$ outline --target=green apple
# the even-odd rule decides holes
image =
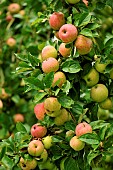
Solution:
[[[48,158],[48,153],[46,149],[44,149],[44,150],[40,156],[36,158],[38,159],[37,160],[38,164],[46,162]]]
[[[80,0],[66,0],[67,3],[74,4],[78,3]]]
[[[102,109],[109,110],[113,107],[113,104],[111,99],[109,98],[106,99],[102,102],[99,103],[99,105]]]
[[[55,97],[50,97],[46,98],[44,102],[44,106],[46,110],[51,112],[60,110],[61,106],[61,104],[59,103],[57,98]]]
[[[53,111],[47,111],[46,109],[46,114],[51,117],[56,117],[60,115],[61,114],[61,110]]]
[[[37,165],[37,161],[34,159],[25,160],[23,157],[21,157],[19,162],[19,166],[20,166],[22,170],[28,170],[35,169]]]
[[[100,60],[102,59],[98,58],[95,63],[95,65],[94,65],[96,70],[101,73],[103,73],[105,71],[106,67],[108,64],[109,63],[101,63]]]
[[[90,95],[93,101],[98,102],[102,102],[106,99],[108,98],[108,91],[107,87],[103,84],[97,84],[91,88]]]
[[[82,78],[85,80],[88,87],[91,87],[97,84],[99,80],[99,74],[94,68],[90,68],[92,69],[88,72],[90,73],[88,73]]]
[[[71,138],[70,143],[70,147],[74,149],[75,151],[79,151],[83,149],[85,145],[85,143],[79,139],[77,138],[79,137],[75,136]]]
[[[110,114],[109,110],[101,109],[103,108],[98,107],[97,115],[98,119],[102,120],[106,120],[109,119]]]
[[[43,138],[42,137],[42,141],[44,145],[45,150],[46,149],[50,149],[50,148],[52,145],[53,139],[52,141],[52,136],[47,136]]]

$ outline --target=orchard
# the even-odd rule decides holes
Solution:
[[[26,0],[8,1],[10,0],[1,0],[0,5],[0,96],[0,170],[78,170],[113,170],[113,77],[113,5],[112,0],[55,0],[44,0],[46,1],[39,0],[34,2]]]

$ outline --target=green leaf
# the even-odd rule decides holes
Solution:
[[[87,157],[87,159],[90,166],[92,160],[101,154],[100,152],[95,152],[91,150]]]
[[[108,125],[110,123],[107,123],[103,120],[96,120],[98,121],[94,121],[89,124],[91,125],[93,130],[99,129],[103,127],[104,126]]]
[[[63,107],[66,108],[71,108],[71,105],[75,104],[74,103],[74,102],[70,97],[65,95],[62,95],[58,97],[58,100]]]
[[[99,135],[101,140],[104,140],[106,132],[108,128],[108,125],[104,126],[100,129]]]
[[[27,131],[23,124],[21,122],[17,122],[16,127],[17,131],[22,132],[28,133],[27,132]]]
[[[64,169],[67,170],[79,170],[79,168],[76,160],[71,157],[70,157],[66,159],[64,163]]]
[[[79,26],[84,26],[88,24],[90,22],[91,18],[91,14],[89,13],[83,12],[81,15],[80,19],[79,20]]]
[[[69,93],[69,91],[72,87],[71,83],[67,80],[66,82],[62,87],[63,92],[67,94]]]
[[[110,138],[108,137],[113,136],[113,123],[111,124],[110,125],[106,133],[106,135],[105,139]]]
[[[13,166],[14,164],[12,159],[5,155],[2,159],[2,163],[3,163],[7,170],[12,170],[13,168]]]
[[[44,98],[45,94],[46,95],[48,94],[45,92],[36,92],[38,93],[34,96],[34,100],[36,104],[37,103]]]
[[[88,144],[93,144],[91,145],[95,144],[99,144],[100,143],[99,138],[96,134],[90,133],[86,133],[88,134],[85,134],[79,137],[80,140],[87,143]]]
[[[44,85],[42,81],[37,78],[33,77],[29,77],[24,79],[25,83],[29,85],[32,89],[41,90],[39,89],[44,89]]]
[[[93,37],[92,31],[89,29],[87,28],[83,28],[85,29],[81,29],[83,30],[79,33],[85,36],[92,37]]]
[[[46,75],[43,79],[43,81],[45,88],[50,88],[52,84],[54,77],[54,72],[51,72],[47,74]]]
[[[2,148],[1,150],[0,148],[0,160],[3,158],[6,153],[6,148],[5,144]]]

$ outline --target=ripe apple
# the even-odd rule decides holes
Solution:
[[[75,26],[71,24],[65,24],[60,28],[59,32],[59,36],[61,40],[65,43],[69,43],[74,41],[77,37],[78,33],[76,26]]]
[[[91,88],[90,95],[93,101],[97,102],[101,102],[105,100],[106,98],[107,100],[108,95],[108,91],[107,87],[103,84],[97,84]]]
[[[88,6],[88,0],[81,0],[86,4],[84,5]]]
[[[99,120],[105,120],[109,119],[110,114],[109,110],[101,109],[103,108],[98,107],[98,109],[97,116]]]
[[[46,114],[51,117],[56,117],[61,114],[61,110],[51,111],[47,111],[46,109]]]
[[[62,88],[62,86],[66,81],[66,77],[64,73],[60,71],[59,71],[54,74],[53,84],[52,82],[52,86],[53,88],[56,84],[60,89],[61,86]]]
[[[16,44],[16,40],[13,38],[11,37],[7,39],[6,44],[10,47],[14,47]]]
[[[57,98],[55,97],[49,97],[47,98],[46,98],[44,102],[44,106],[47,111],[59,111],[61,107],[61,104],[59,103]]]
[[[67,48],[66,45],[66,43],[61,43],[59,47],[59,53],[65,58],[69,57],[71,53],[71,47]]]
[[[76,126],[75,131],[76,136],[79,137],[84,134],[88,133],[92,133],[92,129],[91,125],[85,122],[81,123],[80,123]]]
[[[8,6],[8,10],[11,14],[15,14],[19,12],[21,8],[19,4],[17,3],[12,3]]]
[[[13,19],[13,16],[10,14],[6,16],[6,21],[9,22]]]
[[[70,147],[74,149],[75,151],[79,151],[83,149],[85,145],[85,143],[79,139],[77,138],[79,137],[75,136],[71,138],[70,143]]]
[[[47,128],[45,126],[37,125],[39,124],[34,124],[31,128],[31,135],[36,138],[41,138],[45,136],[47,132]]]
[[[54,34],[57,39],[60,39],[59,35],[59,31],[55,31]]]
[[[62,12],[55,12],[50,16],[49,21],[50,27],[55,30],[59,30],[61,26],[65,24],[65,20],[64,15]]]
[[[28,148],[28,153],[32,156],[40,156],[43,152],[44,150],[44,146],[40,140],[33,140],[29,143]]]
[[[90,73],[88,73],[82,78],[85,80],[88,87],[91,87],[97,84],[99,80],[99,74],[94,68],[90,68],[92,69],[88,72]]]
[[[95,65],[95,68],[98,72],[103,73],[105,71],[106,67],[108,64],[109,63],[100,63],[100,59],[99,57],[96,61],[94,67]]]
[[[3,103],[1,99],[0,100],[0,109],[4,108],[3,107]]]
[[[46,149],[50,149],[50,148],[52,145],[53,139],[52,141],[52,136],[47,136],[43,138],[42,137],[42,141],[44,145],[45,150]]]
[[[42,49],[42,51],[41,56],[43,61],[51,57],[53,58],[57,58],[57,51],[54,46],[48,45],[46,46]]]
[[[51,57],[49,58],[48,59],[43,61],[42,64],[42,69],[44,73],[56,72],[59,68],[59,62],[54,58]]]
[[[13,117],[14,123],[20,122],[24,122],[24,115],[19,113],[15,114]]]
[[[23,16],[25,15],[25,10],[20,10],[19,13],[22,17]]]
[[[76,40],[75,45],[77,50],[80,55],[84,55],[89,53],[91,51],[93,43],[91,39],[82,35],[79,35]]]
[[[78,3],[80,0],[66,0],[67,3],[74,4]]]
[[[54,163],[48,158],[47,161],[41,164],[39,164],[39,168],[40,170],[45,169],[50,170],[54,170],[55,166],[56,167]]]
[[[34,112],[37,119],[39,120],[43,120],[45,115],[45,111],[44,104],[42,101],[42,103],[36,104],[34,108]]]
[[[19,163],[20,168],[23,170],[28,170],[35,169],[37,165],[37,163],[36,159],[26,159],[26,160],[22,157],[21,156]]]
[[[99,103],[99,105],[102,109],[109,110],[113,107],[113,104],[111,99],[109,98],[108,98],[103,101]]]

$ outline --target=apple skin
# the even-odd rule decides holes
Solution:
[[[56,111],[60,110],[61,106],[61,104],[59,103],[57,98],[55,97],[49,97],[47,98],[46,98],[44,102],[44,106],[47,111],[52,111],[50,112],[55,111]]]
[[[59,31],[55,31],[54,34],[56,38],[60,40],[59,33]]]
[[[88,73],[82,78],[85,80],[88,87],[91,87],[97,84],[99,80],[99,74],[94,68],[90,68],[92,69],[88,72],[90,73]]]
[[[10,37],[11,38],[7,39],[6,44],[10,47],[14,47],[16,44],[16,40],[14,38]]]
[[[75,131],[76,136],[79,137],[84,134],[88,133],[92,133],[92,129],[91,125],[85,122],[81,123],[80,123],[76,126]]]
[[[34,124],[31,128],[31,135],[36,138],[41,138],[45,136],[47,132],[47,128],[43,126],[36,124]]]
[[[66,81],[66,77],[64,73],[60,71],[59,71],[54,74],[53,84],[52,82],[52,86],[53,88],[58,80],[59,82],[57,85],[60,89],[62,86]]]
[[[3,103],[1,99],[0,100],[0,109],[4,108],[3,107]]]
[[[51,57],[53,58],[57,58],[57,51],[54,46],[48,45],[46,46],[42,49],[42,51],[41,56],[43,61]]]
[[[25,10],[20,10],[19,13],[22,17],[23,16],[25,15]]]
[[[47,136],[43,138],[42,137],[42,141],[44,145],[45,150],[46,149],[50,149],[50,148],[52,145],[53,139],[52,141],[52,136]]]
[[[87,7],[88,5],[88,0],[82,0]]]
[[[19,113],[15,114],[13,117],[14,123],[20,122],[24,122],[24,115]]]
[[[66,0],[67,3],[74,4],[78,3],[80,0]]]
[[[103,84],[97,84],[91,88],[90,95],[93,101],[98,102],[102,102],[106,99],[108,98],[108,91],[107,87]]]
[[[60,28],[59,32],[59,36],[61,40],[65,43],[69,43],[74,41],[77,37],[78,33],[76,26],[75,26],[71,24],[65,24]]]
[[[17,3],[12,3],[8,6],[8,10],[11,14],[15,14],[19,12],[21,8],[19,4]]]
[[[51,111],[47,111],[46,109],[46,114],[51,117],[56,117],[60,115],[61,114],[61,110]]]
[[[59,30],[61,26],[65,24],[65,18],[63,13],[61,12],[55,12],[50,16],[49,20],[49,24],[51,28],[55,30]]]
[[[9,95],[3,87],[0,92],[0,99],[6,99],[10,96]]]
[[[77,138],[79,137],[75,136],[71,138],[70,143],[70,147],[74,149],[75,151],[79,151],[83,149],[85,145],[85,143],[79,139]]]
[[[110,114],[109,110],[101,109],[103,108],[98,107],[98,109],[97,116],[99,120],[105,120],[109,119]]]
[[[109,64],[107,63],[100,63],[100,58],[98,58],[95,63],[95,65],[94,65],[96,70],[100,73],[104,73],[105,70],[107,65]]]
[[[38,164],[46,162],[48,158],[48,153],[46,149],[44,147],[44,151],[42,153],[38,158]]]
[[[65,58],[69,57],[71,53],[71,48],[70,47],[68,48],[64,47],[66,46],[66,43],[61,43],[59,47],[59,53]]]
[[[10,14],[6,16],[6,21],[9,22],[13,19],[13,16]]]
[[[36,104],[34,108],[34,112],[37,119],[39,120],[43,120],[45,115],[45,111],[46,112],[44,107],[44,103],[42,102],[43,103]]]
[[[43,152],[44,150],[44,146],[40,140],[33,140],[29,143],[28,148],[28,153],[32,156],[40,156]]]
[[[19,162],[19,166],[20,166],[22,170],[28,170],[35,169],[37,165],[37,161],[34,159],[30,160],[26,160],[22,157],[21,157]]]
[[[59,68],[59,62],[54,58],[51,57],[49,58],[48,59],[43,61],[42,64],[42,69],[44,73],[56,72]]]
[[[102,109],[109,110],[113,107],[113,104],[111,99],[109,98],[106,99],[102,102],[99,103],[99,105]]]
[[[82,35],[78,35],[77,40],[76,38],[75,45],[77,50],[80,55],[84,55],[89,53],[91,51],[93,44],[92,40],[89,38]]]

